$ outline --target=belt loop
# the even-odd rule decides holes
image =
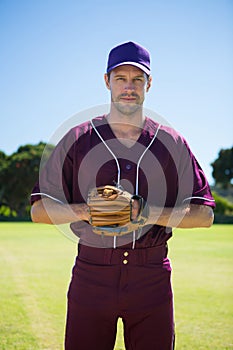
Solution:
[[[145,259],[144,263],[147,264],[148,262],[148,249],[145,249],[144,252],[144,259]]]
[[[103,249],[104,251],[104,264],[110,265],[111,263],[113,251],[114,247],[113,249],[107,248],[108,249]]]
[[[145,264],[147,263],[147,249],[140,249],[140,264],[144,265]]]

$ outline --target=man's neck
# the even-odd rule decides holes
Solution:
[[[126,132],[130,132],[131,129],[133,133],[134,129],[142,129],[144,125],[145,120],[145,116],[143,114],[143,110],[144,109],[140,108],[138,110],[131,114],[124,114],[120,112],[115,108],[111,106],[110,112],[107,117],[109,125],[114,128],[122,129]]]
[[[116,113],[111,111],[107,117],[108,122],[115,136],[124,144],[128,147],[130,147],[137,141],[141,134],[145,122],[145,118],[142,113],[142,111],[139,112],[141,113],[134,113],[134,115],[124,115],[121,113]]]

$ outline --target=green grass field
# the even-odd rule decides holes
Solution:
[[[45,225],[28,223],[0,223],[0,350],[63,350],[63,345],[66,309],[66,294],[76,253],[76,244],[64,236],[57,228]],[[169,256],[172,262],[173,270],[173,284],[175,303],[176,337],[176,350],[223,350],[233,349],[233,279],[232,275],[233,259],[233,225],[214,225],[211,229],[175,230],[174,236],[169,242]],[[123,350],[122,326],[119,322],[118,332],[115,350]]]

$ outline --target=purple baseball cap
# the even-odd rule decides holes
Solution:
[[[108,73],[113,69],[119,66],[127,64],[135,66],[139,68],[144,71],[147,75],[150,75],[150,55],[148,51],[143,47],[136,43],[132,42],[127,42],[113,48],[110,52],[109,54],[107,66],[107,73]]]

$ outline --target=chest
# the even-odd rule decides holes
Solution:
[[[174,196],[176,192],[176,183],[177,181],[176,170],[169,153],[159,142],[155,143],[148,149],[143,145],[139,143],[135,143],[133,147],[129,148],[115,140],[108,141],[108,148],[101,142],[96,145],[89,150],[85,147],[79,147],[75,153],[74,166],[73,186],[74,192],[77,187],[85,199],[89,189],[95,187],[108,184],[113,185],[119,182],[123,188],[131,193],[138,193],[148,200],[159,205],[164,205],[167,200],[167,195],[169,191],[169,197]]]

